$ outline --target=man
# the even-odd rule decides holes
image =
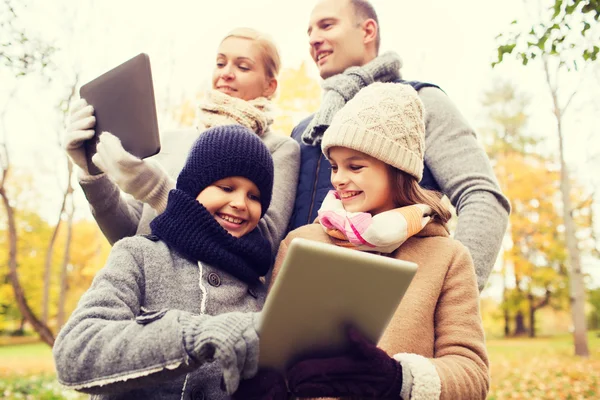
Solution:
[[[331,188],[329,162],[321,153],[320,140],[324,131],[337,111],[362,88],[376,81],[390,81],[409,84],[417,90],[426,110],[425,169],[421,185],[429,189],[438,190],[447,195],[457,211],[458,219],[455,237],[469,249],[474,261],[480,292],[484,288],[496,259],[507,224],[510,205],[500,190],[486,154],[478,143],[473,130],[444,92],[434,84],[402,81],[400,74],[400,59],[393,53],[379,54],[380,35],[377,14],[367,0],[321,0],[312,11],[308,29],[310,52],[323,80],[324,95],[321,109],[294,128],[291,136],[301,144],[301,167],[294,211],[290,224],[291,229],[313,222],[326,194]]]

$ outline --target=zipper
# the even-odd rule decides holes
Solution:
[[[307,224],[312,224],[311,217],[312,212],[314,205],[317,187],[319,175],[321,160],[323,156],[323,152],[319,152],[319,157],[315,174],[315,178],[314,182],[313,187],[311,202],[307,219]]]

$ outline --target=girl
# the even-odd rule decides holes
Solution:
[[[256,374],[258,353],[257,314],[264,302],[266,288],[259,278],[269,270],[272,258],[269,244],[256,227],[271,203],[273,183],[273,163],[269,150],[255,133],[239,125],[210,128],[197,139],[177,180],[176,189],[170,190],[166,210],[150,223],[152,235],[124,238],[114,245],[106,265],[98,274],[59,335],[53,349],[59,381],[69,388],[98,395],[98,399],[226,399],[236,390],[240,377],[249,378]]]
[[[436,193],[422,189],[418,184],[423,172],[424,127],[423,106],[415,90],[407,85],[388,83],[375,83],[363,89],[338,112],[323,137],[322,145],[323,153],[331,162],[331,181],[335,189],[328,194],[319,212],[319,222],[292,231],[281,244],[273,274],[274,281],[285,257],[288,245],[296,236],[414,262],[418,265],[418,271],[394,316],[377,345],[370,343],[351,327],[347,330],[349,346],[347,353],[331,358],[308,358],[292,366],[287,372],[289,390],[298,397],[396,398],[409,399],[485,399],[489,388],[489,371],[479,306],[478,290],[472,261],[467,249],[457,241],[450,238],[445,223],[450,219],[450,213]],[[286,392],[282,377],[271,371],[262,371],[256,378],[243,383],[238,395],[240,399],[283,398]]]
[[[64,142],[64,146],[73,163],[80,167],[80,184],[90,204],[93,215],[104,234],[111,243],[129,235],[149,233],[149,221],[164,210],[169,190],[174,187],[174,179],[182,168],[185,157],[195,139],[205,130],[213,126],[239,124],[251,129],[263,140],[272,154],[275,166],[275,180],[272,206],[259,225],[261,231],[269,241],[274,252],[285,234],[293,207],[297,183],[300,158],[299,146],[293,139],[271,132],[270,127],[272,122],[270,100],[277,88],[277,77],[280,66],[280,58],[274,43],[263,34],[248,28],[238,28],[229,33],[222,41],[218,50],[212,80],[212,89],[200,106],[199,123],[196,129],[167,133],[162,137],[161,150],[157,156],[142,161],[125,151],[117,138],[106,132],[101,135],[97,153],[92,160],[105,173],[91,177],[87,168],[83,143],[94,135],[95,118],[93,108],[82,99],[73,106]],[[128,199],[121,196],[120,190],[133,196]]]

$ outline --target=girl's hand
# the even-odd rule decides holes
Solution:
[[[286,400],[288,397],[288,393],[285,381],[282,374],[275,370],[271,369],[260,369],[255,377],[248,380],[242,380],[237,391],[232,396],[234,400]]]
[[[400,364],[375,345],[371,343],[355,328],[349,326],[347,333],[350,343],[350,347],[346,354],[336,357],[310,359],[298,362],[289,369],[287,373],[289,390],[298,397],[332,397],[353,396],[375,398],[399,397],[402,386],[402,368]]]

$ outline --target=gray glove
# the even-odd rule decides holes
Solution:
[[[233,394],[239,386],[240,378],[248,379],[254,376],[258,369],[259,341],[258,330],[260,313],[250,313],[233,312],[214,316],[205,316],[189,315],[183,316],[181,322],[183,329],[183,345],[190,358],[199,363],[215,360],[223,367],[223,378],[226,390],[229,395]]]
[[[63,146],[72,162],[81,169],[84,175],[90,175],[87,164],[85,148],[83,146],[85,141],[92,138],[95,132],[94,128],[96,121],[93,107],[86,102],[85,99],[79,99],[70,106],[69,120],[63,140]]]

